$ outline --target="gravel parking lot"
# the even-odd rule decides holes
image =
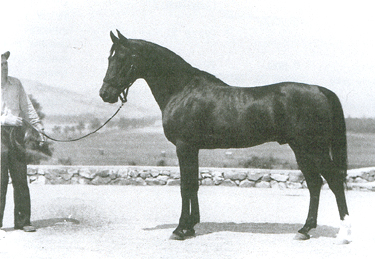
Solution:
[[[350,245],[336,245],[334,238],[338,231],[339,224],[337,208],[333,194],[326,190],[322,191],[317,230],[311,231],[312,237],[309,241],[297,241],[292,238],[304,222],[307,214],[309,198],[307,190],[285,190],[202,186],[199,191],[201,215],[201,223],[196,226],[197,237],[183,241],[169,240],[172,231],[177,225],[180,212],[180,195],[178,186],[99,186],[77,185],[30,185],[32,201],[32,223],[39,229],[34,234],[13,230],[13,205],[12,188],[9,188],[4,223],[6,237],[0,240],[0,258],[54,258],[173,258],[298,258],[373,258],[375,239],[374,211],[375,192],[347,191],[348,203],[352,221],[353,241]]]

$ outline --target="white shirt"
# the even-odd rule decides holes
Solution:
[[[4,125],[4,120],[6,116],[11,115],[23,118],[41,130],[43,128],[40,120],[20,81],[16,78],[8,76],[8,82],[4,85],[1,86],[1,125]]]

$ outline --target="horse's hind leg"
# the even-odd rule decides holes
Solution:
[[[344,186],[345,180],[345,174],[342,174],[339,170],[335,168],[333,163],[331,161],[331,170],[322,172],[323,177],[326,179],[329,186],[335,196],[338,207],[341,223],[340,229],[339,233],[337,237],[337,243],[342,244],[346,244],[352,241],[350,237],[351,231],[351,225],[350,223],[348,209],[345,196],[345,191]]]
[[[330,171],[326,171],[322,172],[323,177],[326,179],[329,186],[336,198],[337,203],[340,217],[341,221],[342,220],[346,219],[344,218],[349,215],[345,195],[344,182],[345,184],[345,175],[341,174],[340,174],[339,170],[333,168],[333,163]]]
[[[186,237],[195,235],[194,226],[200,221],[199,211],[198,198],[197,194],[199,186],[198,177],[199,172],[198,165],[198,156],[199,150],[196,148],[182,141],[178,141],[176,144],[177,155],[179,160],[180,169],[181,185],[180,185],[182,201],[182,208],[181,215],[178,227],[173,231],[172,239],[183,239]]]
[[[295,154],[299,167],[302,172],[304,176],[309,190],[310,196],[310,201],[308,215],[306,221],[304,225],[298,232],[295,238],[301,240],[305,240],[310,238],[308,233],[312,228],[316,228],[317,224],[317,218],[319,202],[321,187],[323,182],[321,176],[320,177],[321,166],[325,164],[324,159],[322,155],[323,152],[319,146],[312,147],[311,145],[307,146],[296,145],[290,144]]]
[[[329,186],[335,195],[342,224],[338,238],[338,243],[346,243],[350,242],[349,238],[350,232],[350,224],[348,221],[348,211],[344,189],[345,175],[341,173],[335,166],[331,159],[329,152],[329,147],[323,142],[316,141],[314,144],[307,145],[307,147],[303,147],[292,145],[291,146],[294,151],[295,152],[298,164],[305,177],[310,193],[310,203],[308,216],[305,225],[298,231],[300,235],[295,236],[298,239],[308,239],[309,237],[308,232],[317,226],[317,217],[320,192],[322,181],[321,175],[326,179]]]

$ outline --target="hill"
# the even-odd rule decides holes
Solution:
[[[73,91],[48,85],[35,81],[24,79],[20,79],[27,93],[30,94],[39,102],[42,107],[42,111],[46,114],[46,120],[47,120],[61,116],[79,116],[86,115],[101,118],[108,117],[114,113],[121,103],[111,104],[104,103],[99,96],[99,89],[93,89],[93,93],[87,94],[87,95]],[[156,116],[160,116],[160,111],[150,92],[146,94],[144,89],[137,89],[135,84],[129,92],[128,103],[123,107],[118,116],[122,117],[133,118]]]

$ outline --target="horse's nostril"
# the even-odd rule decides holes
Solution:
[[[107,99],[108,97],[108,96],[107,92],[103,91],[100,91],[99,94],[103,100]]]

